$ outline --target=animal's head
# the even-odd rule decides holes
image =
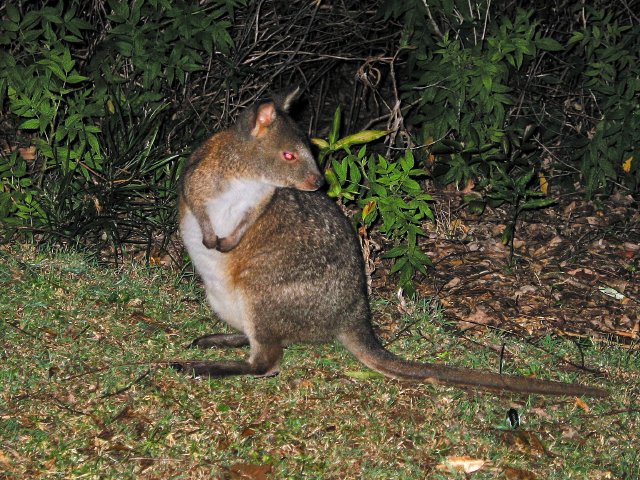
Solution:
[[[238,123],[238,128],[243,140],[251,143],[252,160],[262,180],[270,184],[281,187],[291,187],[301,190],[309,191],[316,190],[325,182],[318,168],[310,148],[307,136],[288,114],[291,106],[300,93],[299,87],[279,100],[271,100],[258,103],[244,112]]]

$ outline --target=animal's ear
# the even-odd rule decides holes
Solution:
[[[264,127],[268,127],[272,124],[276,117],[276,108],[274,102],[269,102],[267,103],[263,103],[258,106],[255,122],[256,126]]]
[[[299,97],[302,92],[301,86],[297,86],[296,88],[287,94],[282,102],[282,110],[288,113],[291,107]]]
[[[263,136],[271,125],[277,116],[275,104],[271,101],[266,103],[259,104],[256,109],[252,127],[250,132],[253,137],[257,138]]]

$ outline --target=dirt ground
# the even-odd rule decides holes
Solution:
[[[543,210],[523,214],[518,221],[514,245],[514,257],[510,263],[510,247],[501,244],[501,235],[512,213],[509,207],[494,209],[487,208],[481,216],[471,215],[462,203],[462,194],[445,192],[438,195],[434,204],[437,221],[424,227],[430,232],[421,245],[434,264],[428,276],[418,279],[417,290],[422,297],[435,296],[444,308],[445,317],[466,334],[472,334],[474,329],[495,328],[509,334],[536,339],[552,334],[581,339],[588,338],[618,342],[633,348],[640,348],[640,214],[638,202],[630,196],[616,195],[602,204],[587,201],[578,195],[561,199],[558,204]],[[381,292],[393,288],[394,280],[387,277],[388,264],[377,260],[377,268],[372,277],[373,290]]]

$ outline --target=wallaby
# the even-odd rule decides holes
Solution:
[[[222,376],[248,374],[262,376],[278,374],[284,346],[296,342],[314,343],[338,340],[367,367],[394,379],[540,394],[607,396],[608,392],[598,388],[403,360],[385,349],[373,332],[362,252],[353,226],[337,205],[323,193],[316,191],[322,184],[322,177],[315,163],[306,138],[287,113],[296,96],[296,91],[280,101],[266,101],[246,110],[235,126],[214,135],[193,153],[183,176],[180,197],[180,232],[197,273],[202,277],[210,306],[220,318],[242,333],[206,335],[193,341],[192,346],[202,348],[251,346],[250,358],[245,361],[176,361],[172,367],[197,376]]]

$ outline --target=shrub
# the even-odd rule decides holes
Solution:
[[[337,108],[328,140],[313,140],[320,148],[320,163],[325,166],[325,175],[329,185],[328,195],[347,203],[354,201],[359,210],[354,218],[359,225],[361,234],[378,222],[380,232],[392,240],[395,246],[385,253],[385,257],[395,259],[390,273],[399,272],[399,284],[410,296],[415,293],[413,278],[418,271],[426,275],[426,267],[431,265],[430,259],[418,247],[418,237],[425,234],[421,226],[423,221],[434,218],[429,203],[433,198],[424,192],[419,180],[426,176],[426,171],[417,167],[411,150],[406,150],[403,155],[389,160],[379,153],[367,154],[367,144],[387,135],[389,131],[366,130],[340,138],[341,110]],[[355,155],[350,148],[364,144]]]
[[[416,126],[415,136],[438,161],[433,173],[444,184],[465,185],[472,181],[485,191],[504,181],[502,175],[494,175],[498,167],[509,175],[519,176],[532,168],[537,171],[569,168],[571,173],[578,172],[588,195],[610,191],[619,182],[632,192],[638,192],[638,122],[640,111],[638,100],[640,28],[633,28],[633,19],[622,8],[614,14],[595,7],[584,7],[561,1],[536,10],[520,8],[503,15],[498,6],[489,2],[456,2],[449,0],[399,2],[390,0],[382,11],[388,17],[404,22],[403,43],[406,60],[403,74],[410,79],[403,86],[406,102],[417,102],[417,108],[404,120]],[[554,160],[543,166],[544,158]]]
[[[585,181],[585,188],[589,195],[602,191],[610,191],[618,180],[632,192],[640,192],[640,149],[639,145],[640,131],[640,31],[630,25],[620,25],[613,14],[589,7],[585,11],[585,27],[575,30],[567,43],[567,53],[573,57],[576,68],[571,72],[573,80],[582,93],[580,103],[576,104],[581,112],[588,108],[592,118],[586,123],[572,143],[575,148],[573,158],[578,162]]]
[[[184,150],[184,139],[173,143],[168,137],[175,132],[176,106],[184,102],[190,72],[206,70],[206,56],[218,51],[225,55],[233,44],[229,32],[235,8],[243,2],[213,1],[200,5],[189,2],[142,1],[132,3],[113,0],[106,5],[96,4],[82,14],[79,0],[50,6],[48,2],[20,6],[7,5],[0,29],[0,45],[8,47],[0,53],[0,104],[27,141],[35,146],[37,157],[30,165],[14,151],[0,170],[3,186],[0,201],[0,217],[5,224],[20,227],[30,226],[42,239],[108,245],[120,248],[123,242],[150,244],[153,232],[164,231],[165,242],[173,225],[176,181],[181,155],[171,154],[172,150]]]

